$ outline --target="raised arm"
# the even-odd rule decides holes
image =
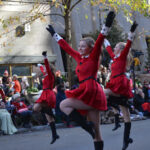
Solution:
[[[59,34],[55,32],[54,27],[53,29],[52,25],[48,25],[48,27],[46,28],[50,33],[54,39],[55,39],[62,49],[70,55],[71,55],[77,62],[80,57],[80,54],[76,51],[70,47],[70,46]]]
[[[104,38],[107,36],[110,29],[112,25],[113,21],[115,17],[115,13],[112,11],[110,11],[107,16],[106,21],[106,22],[103,26],[101,32],[98,37],[98,39],[97,39],[92,52],[91,54],[93,58],[97,60],[98,58],[99,60],[99,56],[101,53],[102,49],[102,45],[104,41]]]
[[[104,41],[104,45],[112,60],[115,56],[115,54],[114,54],[111,46],[110,45],[109,41],[106,39]]]
[[[134,22],[131,27],[130,32],[128,34],[128,38],[127,43],[123,51],[122,52],[120,57],[125,58],[126,58],[128,54],[132,44],[132,42],[134,39],[135,35],[135,31],[138,25],[135,21]]]
[[[54,76],[51,70],[47,57],[47,52],[45,51],[43,51],[42,54],[44,58],[44,62],[46,69],[46,70],[48,74],[48,76],[50,80],[54,80]]]

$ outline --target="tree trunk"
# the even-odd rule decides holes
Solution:
[[[64,17],[65,21],[65,35],[67,43],[72,47],[71,38],[71,23],[70,12],[68,11],[67,10]],[[68,76],[69,88],[71,88],[72,84],[72,60],[71,55],[70,57],[67,53],[67,66]]]

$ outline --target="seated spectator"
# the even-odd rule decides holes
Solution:
[[[30,125],[30,120],[32,115],[32,111],[28,109],[27,105],[22,101],[21,102],[20,94],[14,94],[12,97],[12,104],[15,108],[14,114],[18,114],[21,118],[23,123],[23,127],[28,128],[32,127]]]
[[[12,79],[14,83],[14,88],[13,86],[14,90],[14,93],[20,93],[21,91],[21,86],[19,81],[18,80],[18,76],[15,74],[14,74]]]
[[[3,134],[8,134],[8,135],[16,133],[17,131],[16,127],[14,126],[12,121],[11,116],[7,110],[5,108],[5,103],[1,101],[0,102],[0,130],[4,131],[3,132]]]
[[[12,81],[12,77],[9,76],[7,79],[7,84],[5,86],[5,95],[9,97],[11,97],[14,93],[14,84],[16,84]]]

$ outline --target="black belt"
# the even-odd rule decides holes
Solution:
[[[79,81],[80,84],[86,81],[87,80],[92,79],[96,81],[98,81],[93,77],[91,76],[81,81]]]
[[[121,73],[119,74],[114,76],[111,78],[115,78],[122,75],[125,75],[125,73]]]
[[[42,90],[46,90],[50,89],[51,91],[51,88],[47,88]]]

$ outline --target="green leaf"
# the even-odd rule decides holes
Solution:
[[[88,19],[88,15],[86,13],[85,15],[85,19]]]
[[[66,6],[65,4],[64,9],[67,9],[67,5]]]

